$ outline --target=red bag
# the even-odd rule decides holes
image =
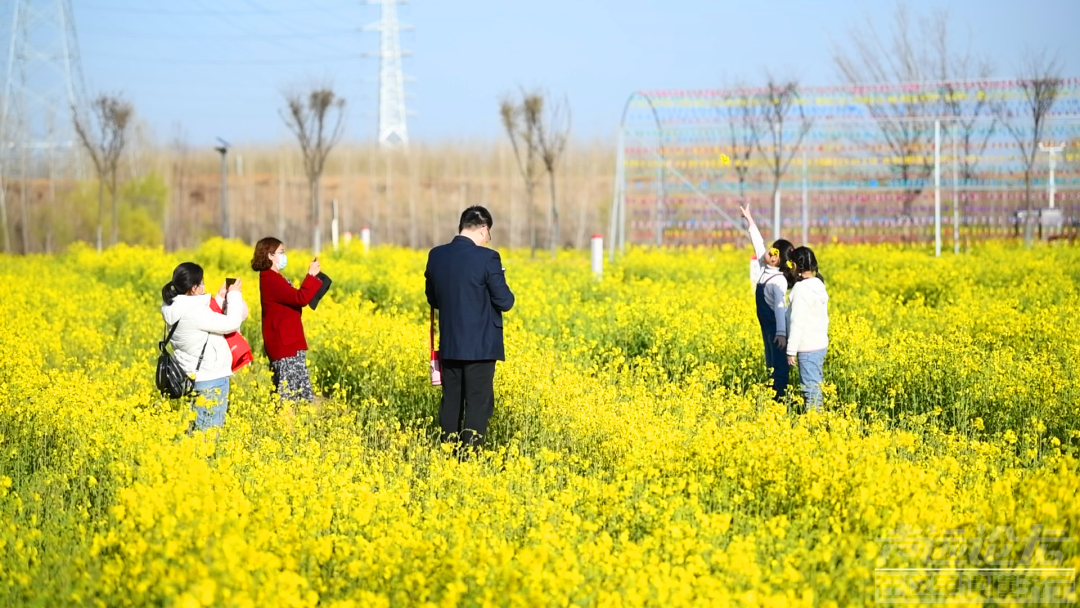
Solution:
[[[430,365],[431,384],[434,386],[439,386],[442,384],[441,377],[441,363],[439,359],[439,351],[435,349],[434,337],[435,331],[435,315],[433,306],[430,310],[429,350],[431,354]]]
[[[224,336],[230,348],[232,356],[232,371],[235,372],[247,365],[253,362],[253,357],[252,350],[249,344],[239,331],[226,334]],[[210,299],[210,307],[214,312],[223,313],[222,308],[217,304],[215,296]]]

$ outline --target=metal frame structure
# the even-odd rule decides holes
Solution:
[[[820,223],[866,224],[865,215],[875,216],[869,223],[885,227],[897,223],[897,205],[921,209],[925,195],[933,195],[935,249],[941,248],[942,162],[951,163],[952,216],[954,251],[958,248],[960,225],[1000,220],[996,202],[1024,189],[1021,149],[1001,121],[1007,121],[1012,130],[1033,138],[1030,126],[1024,127],[1024,89],[1019,81],[958,81],[860,87],[803,87],[795,101],[810,124],[800,147],[785,145],[785,153],[800,157],[802,174],[796,176],[797,162],[778,184],[783,192],[801,190],[803,243],[810,239],[812,193],[818,207],[846,201],[861,214],[823,213]],[[707,242],[742,239],[738,224],[726,213],[741,197],[733,169],[719,161],[722,154],[732,152],[736,115],[749,105],[762,105],[762,89],[725,90],[637,92],[627,100],[619,127],[615,189],[611,211],[611,253],[626,246],[628,225],[631,242],[680,245],[704,242],[703,234],[723,232]],[[1080,79],[1063,79],[1058,99],[1040,135],[1040,143],[1048,139],[1080,147]],[[1067,200],[1080,202],[1080,152],[1069,147],[1062,154],[1069,167],[1054,185],[1068,191]],[[763,160],[751,158],[746,196],[767,205],[772,191],[771,174],[762,177]],[[907,158],[896,158],[888,137],[902,131],[916,134]],[[929,208],[904,221],[929,228]],[[1042,162],[1037,160],[1033,191],[1044,186]],[[921,168],[902,180],[897,171],[905,164]],[[985,143],[985,148],[964,148],[964,138]],[[979,214],[979,201],[990,201],[991,212]],[[964,204],[975,217],[961,217]],[[961,162],[971,174],[966,180],[961,174]],[[799,128],[795,116],[784,127]],[[788,216],[775,232],[792,222]],[[763,215],[763,225],[776,224]],[[766,127],[758,118],[754,129]],[[950,137],[943,149],[942,135]]]

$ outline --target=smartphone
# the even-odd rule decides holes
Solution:
[[[226,277],[225,282],[226,289],[230,288],[237,280],[236,278],[227,278]]]

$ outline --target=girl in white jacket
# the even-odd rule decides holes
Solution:
[[[823,363],[827,352],[829,319],[828,312],[828,296],[824,282],[818,273],[818,264],[814,252],[806,246],[795,249],[790,255],[795,266],[796,282],[790,293],[788,336],[786,352],[789,365],[798,364],[802,390],[807,410],[820,410],[822,402]]]
[[[207,402],[207,406],[193,404],[192,408],[197,414],[192,428],[200,430],[223,426],[228,405],[229,379],[232,375],[232,353],[224,335],[237,331],[248,315],[248,308],[242,298],[240,279],[229,287],[222,286],[217,295],[219,305],[227,314],[215,313],[210,307],[211,294],[206,294],[203,279],[203,269],[195,263],[185,261],[174,270],[172,279],[162,290],[163,305],[161,309],[167,332],[175,326],[171,339],[176,360],[185,372],[194,376],[194,391]]]

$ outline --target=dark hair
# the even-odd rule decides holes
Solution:
[[[163,287],[162,292],[163,303],[170,306],[178,295],[187,294],[193,287],[197,286],[203,282],[204,274],[202,267],[195,263],[191,262],[184,262],[177,266],[172,275],[172,280]]]
[[[794,245],[787,239],[777,239],[771,246],[779,251],[779,258],[778,267],[784,275],[789,289],[793,286],[797,279],[795,274],[792,269],[787,266],[790,259],[791,253],[794,249]]]
[[[485,207],[479,206],[471,206],[462,213],[459,223],[459,232],[469,229],[476,229],[482,227],[486,227],[490,229],[493,225],[493,220],[491,214]]]
[[[793,250],[790,256],[795,266],[793,270],[796,275],[801,275],[802,272],[811,271],[824,283],[824,280],[818,270],[818,264],[815,253],[808,247],[803,246]]]
[[[254,271],[259,272],[271,269],[272,265],[269,255],[274,254],[278,248],[284,243],[275,237],[265,237],[258,241],[255,247],[253,258],[251,262],[251,266]]]

